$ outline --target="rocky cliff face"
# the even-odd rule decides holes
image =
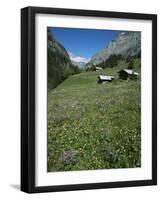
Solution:
[[[56,56],[56,55],[60,55],[62,57],[64,57],[63,61],[64,60],[65,60],[69,62],[70,62],[70,59],[68,54],[65,48],[55,39],[50,31],[48,31],[48,51],[51,51],[52,54]]]
[[[119,54],[126,57],[129,56],[136,56],[140,54],[141,50],[141,33],[139,32],[120,32],[122,33],[118,34],[117,38],[111,41],[106,48],[94,55],[91,59],[89,63],[87,63],[88,68],[89,67],[92,65],[96,65],[101,63],[104,61],[108,60],[108,58],[112,55],[119,55]]]
[[[60,83],[73,74],[78,73],[78,67],[74,66],[71,61],[69,56],[66,50],[54,37],[50,31],[48,31],[47,34],[48,55],[48,89],[51,89],[55,87]]]

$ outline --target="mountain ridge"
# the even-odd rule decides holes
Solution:
[[[86,64],[87,67],[91,67],[93,65],[97,65],[107,60],[108,60],[111,55],[121,55],[126,57],[129,56],[136,56],[140,54],[141,52],[141,33],[139,32],[120,32],[117,37],[112,40],[106,47],[99,52],[92,56],[91,60]]]

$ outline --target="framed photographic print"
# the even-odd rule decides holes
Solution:
[[[93,189],[152,185],[157,185],[157,16],[153,14],[145,14],[69,9],[32,7],[28,7],[21,10],[21,190],[28,193],[58,191]]]

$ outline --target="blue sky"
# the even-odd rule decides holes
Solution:
[[[72,60],[73,60],[77,62],[82,62],[80,61],[88,62],[89,60],[93,55],[101,50],[107,46],[109,42],[117,36],[120,31],[103,30],[89,29],[66,28],[58,28],[52,27],[54,28],[49,28],[49,29],[52,33],[58,42],[60,42],[65,48],[68,52]]]

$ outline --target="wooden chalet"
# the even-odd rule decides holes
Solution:
[[[123,69],[118,72],[120,78],[124,80],[130,79],[134,79],[138,78],[139,74],[140,73],[135,72],[131,69]]]
[[[103,68],[101,67],[95,67],[95,69],[93,70],[98,71],[103,70]]]
[[[98,78],[98,83],[101,83],[110,82],[115,78],[112,76],[99,75]]]

